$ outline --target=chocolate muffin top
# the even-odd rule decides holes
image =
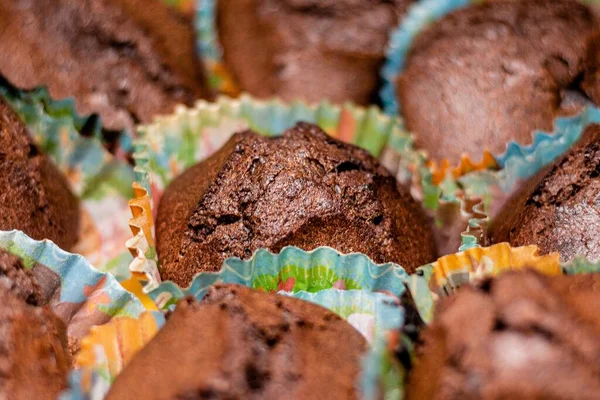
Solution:
[[[129,399],[134,387],[136,397],[142,399],[278,399],[287,398],[306,399],[321,398],[326,392],[329,399],[358,399],[356,382],[359,374],[361,357],[367,347],[365,339],[350,325],[335,314],[317,305],[289,297],[257,291],[238,285],[218,285],[211,288],[201,304],[192,299],[181,301],[162,329],[149,344],[136,355],[117,378],[110,390],[106,400]]]
[[[68,251],[78,240],[79,230],[79,207],[77,198],[70,191],[68,182],[56,167],[44,155],[40,154],[27,132],[24,124],[0,97],[0,172],[0,230],[20,230],[36,240],[49,239]]]
[[[134,133],[134,123],[149,122],[156,113],[170,113],[176,104],[183,103],[190,105],[197,99],[208,95],[200,62],[195,56],[194,33],[190,22],[159,0],[84,0],[80,1],[62,0],[0,0],[0,73],[13,85],[21,89],[30,89],[40,86],[47,86],[52,97],[57,99],[74,98],[79,113],[99,114],[106,129],[119,131],[126,128]]]
[[[578,255],[585,256],[591,260],[600,260],[600,124],[588,127],[581,139],[568,153],[525,183],[507,202],[497,216],[493,217],[490,225],[489,236],[492,243],[507,242],[514,246],[536,244],[542,253],[559,252],[563,261],[568,261]]]
[[[407,399],[431,400],[454,399],[476,400],[511,399],[519,400],[532,399],[597,399],[600,392],[600,315],[597,311],[600,306],[600,274],[548,277],[532,271],[507,273],[476,288],[470,287],[461,288],[458,293],[439,302],[433,322],[423,333],[423,342],[417,351],[416,364],[409,377]]]
[[[189,169],[169,185],[159,204],[156,227],[158,256],[161,264],[161,276],[182,285],[188,284],[197,272],[218,270],[227,257],[249,258],[256,249],[263,248],[278,251],[285,246],[294,245],[309,250],[322,246],[330,246],[344,253],[363,252],[377,262],[397,262],[410,271],[435,259],[436,255],[429,225],[422,210],[406,190],[398,187],[395,178],[366,151],[329,137],[315,125],[300,123],[277,138],[264,138],[250,131],[236,134],[213,156]]]
[[[0,358],[0,398],[13,399],[45,399],[54,400],[67,385],[67,377],[71,363],[70,357],[66,349],[67,345],[66,330],[64,324],[46,308],[36,307],[26,303],[3,285],[0,285]]]
[[[31,305],[36,306],[42,304],[42,294],[39,286],[30,270],[26,270],[23,265],[20,258],[9,253],[0,248],[0,285],[20,299]]]
[[[577,110],[586,100],[579,91],[583,89],[590,98],[597,89],[595,82],[585,80],[585,72],[598,66],[586,64],[586,58],[593,64],[597,62],[587,55],[591,36],[598,30],[599,21],[590,9],[574,0],[527,0],[523,1],[494,1],[475,4],[447,15],[423,31],[414,41],[407,57],[404,69],[397,81],[397,91],[407,128],[417,135],[417,143],[437,159],[447,158],[456,163],[463,152],[478,160],[486,148],[494,153],[502,153],[510,140],[525,144],[531,143],[533,130],[552,131],[554,117]],[[588,83],[580,86],[582,80]]]
[[[219,39],[224,51],[224,62],[241,88],[257,97],[277,96],[287,100],[302,99],[313,103],[325,99],[338,103],[350,101],[360,104],[372,103],[378,85],[379,73],[390,32],[413,0],[219,0],[217,14]]]

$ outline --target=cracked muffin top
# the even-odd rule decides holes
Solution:
[[[54,164],[44,155],[40,153],[27,132],[25,125],[8,105],[0,97],[0,230],[20,230],[36,240],[50,239],[62,248],[68,250],[72,248],[78,240],[80,219],[78,199],[73,195],[66,179]]]
[[[239,285],[215,285],[200,303],[190,299],[180,301],[165,325],[148,345],[137,354],[119,375],[110,390],[106,400],[127,399],[131,398],[131,388],[136,388],[136,397],[146,399],[274,399],[291,398],[304,399],[321,398],[325,392],[330,399],[359,399],[356,383],[359,375],[361,358],[367,347],[366,341],[360,333],[344,320],[330,311],[317,305],[290,297],[257,291]]]
[[[597,311],[600,306],[600,274],[549,277],[531,270],[522,272],[508,272],[477,287],[463,287],[455,294],[440,301],[436,306],[435,317],[422,336],[423,342],[417,349],[415,367],[410,373],[406,399],[431,400],[465,399],[470,400],[489,400],[512,399],[520,400],[549,399],[561,400],[574,399],[590,400],[597,399],[600,392],[600,315]]]
[[[219,39],[224,51],[223,60],[241,89],[261,98],[276,96],[288,101],[299,99],[311,102],[318,102],[325,99],[337,103],[351,101],[360,104],[373,103],[378,86],[379,74],[390,32],[405,13],[412,0],[218,0],[217,21]]]
[[[366,254],[376,262],[397,262],[409,271],[435,259],[436,253],[429,224],[421,207],[404,188],[399,188],[394,177],[366,151],[328,136],[316,125],[300,123],[279,137],[266,138],[250,131],[236,134],[213,156],[187,170],[168,186],[159,204],[156,226],[158,255],[161,266],[161,277],[186,286],[197,272],[217,271],[227,257],[249,258],[256,249],[263,248],[278,251],[285,246],[292,245],[308,250],[321,246],[330,246],[344,253],[359,252]]]
[[[31,89],[45,85],[54,99],[74,98],[79,113],[100,115],[104,127],[109,130],[119,131],[125,128],[134,133],[134,125],[139,122],[149,122],[156,113],[170,113],[175,105],[182,103],[190,105],[196,100],[209,94],[206,88],[201,63],[195,56],[194,33],[190,22],[178,15],[160,0],[84,0],[80,1],[62,0],[0,0],[0,74],[12,85],[20,89]]]
[[[407,56],[405,67],[397,82],[397,91],[402,113],[408,129],[415,133],[418,145],[426,149],[434,159],[446,158],[456,163],[464,152],[475,159],[479,159],[485,148],[495,154],[502,153],[510,140],[525,144],[531,143],[533,130],[553,131],[553,119],[558,116],[573,113],[591,99],[598,100],[597,78],[593,76],[598,59],[591,49],[594,34],[599,32],[599,20],[590,9],[574,0],[526,0],[522,1],[494,1],[471,5],[447,15],[427,28],[416,37]]]
[[[569,152],[529,180],[509,199],[497,216],[492,217],[489,233],[490,240],[494,243],[507,242],[514,246],[537,244],[542,253],[559,252],[563,261],[570,261],[576,256],[584,256],[593,261],[600,261],[600,125],[595,124],[588,127],[580,140]]]

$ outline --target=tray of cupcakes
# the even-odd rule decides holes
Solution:
[[[600,12],[596,0],[461,0],[381,1],[244,0],[55,2],[8,0],[0,9],[0,236],[0,399],[299,399],[332,397],[342,399],[599,399],[598,366],[600,234]]]

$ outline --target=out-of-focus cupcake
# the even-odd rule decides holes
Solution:
[[[122,399],[134,397],[149,399],[184,398],[255,398],[268,399],[291,398],[318,398],[324,394],[333,399],[353,399],[359,397],[357,380],[361,366],[359,361],[367,348],[367,343],[360,333],[340,317],[325,308],[295,298],[255,291],[238,285],[218,285],[210,289],[200,304],[193,299],[181,301],[158,334],[131,361],[119,375],[110,390],[107,399]]]
[[[195,50],[194,35],[191,23],[158,0],[111,0],[72,2],[67,0],[49,1],[2,0],[0,13],[0,73],[11,85],[23,90],[46,86],[54,99],[74,98],[79,113],[100,115],[104,128],[110,131],[128,130],[133,133],[135,123],[149,121],[155,114],[171,112],[175,105],[182,103],[190,105],[197,99],[210,97],[210,92],[206,89],[203,69]]]
[[[447,159],[455,165],[464,153],[478,160],[486,149],[493,154],[501,154],[510,140],[522,144],[531,144],[534,130],[552,131],[555,118],[577,112],[587,102],[596,98],[597,82],[590,76],[598,67],[596,58],[588,56],[594,33],[598,31],[599,19],[590,9],[574,0],[527,0],[523,1],[494,1],[472,4],[446,15],[425,27],[412,41],[396,81],[396,93],[400,110],[408,129],[416,135],[417,145],[427,150],[433,159]],[[438,7],[433,0],[427,6]],[[406,21],[408,31],[410,24],[410,16]]]
[[[0,178],[0,230],[11,230],[15,229],[23,231],[34,239],[50,239],[63,248],[71,249],[78,240],[80,223],[79,202],[70,189],[67,180],[45,155],[40,153],[27,132],[24,124],[0,97]]]
[[[597,311],[600,306],[600,274],[548,277],[532,271],[506,273],[498,278],[485,281],[479,286],[462,288],[454,295],[439,302],[433,323],[423,333],[423,342],[417,350],[415,367],[411,372],[407,389],[407,399],[431,400],[436,399],[567,399],[597,399],[600,392],[599,364],[600,346],[597,339],[600,332],[600,319]]]
[[[568,261],[578,256],[584,256],[593,261],[600,261],[600,124],[589,126],[580,140],[569,152],[532,178],[522,184],[521,188],[508,200],[499,213],[491,218],[489,230],[489,240],[494,243],[507,242],[514,246],[536,244],[542,253],[559,252],[563,261]]]
[[[159,203],[156,225],[157,249],[162,278],[172,280],[182,286],[187,286],[197,272],[217,271],[227,257],[249,258],[259,247],[279,251],[285,246],[292,245],[308,250],[321,246],[329,246],[345,253],[362,252],[378,263],[393,262],[400,264],[408,271],[435,259],[436,252],[428,222],[422,209],[405,188],[400,187],[395,178],[366,151],[328,136],[315,125],[300,123],[279,137],[266,138],[249,131],[235,135],[214,155],[184,172],[169,185]]]
[[[325,1],[303,0],[212,0],[207,3],[216,2],[216,27],[223,52],[224,64],[240,89],[260,98],[279,97],[285,100],[301,99],[310,102],[318,102],[325,99],[337,103],[349,101],[359,104],[373,103],[378,86],[378,78],[390,32],[404,14],[411,0],[396,0],[381,2],[374,2],[366,0],[329,0]]]
[[[31,272],[24,269],[20,259],[0,249],[0,331],[0,348],[4,351],[0,352],[0,397],[8,399],[54,399],[66,387],[67,375],[71,365],[65,325],[50,309],[42,305],[44,300],[39,286]]]

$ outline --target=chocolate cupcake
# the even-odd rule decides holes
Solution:
[[[247,399],[320,398],[325,394],[332,399],[358,399],[357,386],[361,357],[368,346],[362,335],[340,317],[317,305],[289,297],[255,291],[239,285],[218,285],[211,288],[200,304],[193,299],[181,300],[165,325],[149,344],[136,355],[117,378],[106,398],[110,400],[135,398],[152,399],[243,398]]]
[[[518,246],[536,244],[542,253],[559,252],[563,261],[568,261],[579,255],[596,261],[600,260],[600,125],[592,125],[586,129],[580,140],[568,153],[525,183],[507,202],[499,213],[491,219],[489,233],[489,238],[492,243],[507,242],[514,246]]]
[[[597,68],[597,59],[588,55],[593,34],[598,31],[599,20],[590,9],[574,0],[526,0],[522,1],[493,1],[474,4],[449,14],[432,24],[416,37],[406,58],[404,68],[397,81],[397,94],[407,129],[415,133],[418,145],[426,149],[433,158],[458,162],[463,152],[477,160],[485,149],[495,154],[502,153],[510,140],[529,145],[534,130],[552,131],[554,118],[575,112],[587,101],[586,96],[594,99],[599,85],[589,77],[589,71]]]
[[[378,77],[390,31],[395,27],[411,0],[374,1],[364,0],[216,0],[217,4],[217,26],[225,65],[241,89],[257,97],[279,97],[285,100],[300,99],[311,102],[318,102],[325,99],[337,103],[351,101],[361,105],[373,102],[378,85]]]
[[[201,63],[195,55],[194,33],[190,22],[159,0],[115,0],[87,1],[3,0],[0,10],[0,74],[12,85],[23,90],[46,86],[54,99],[74,98],[79,113],[98,114],[107,130],[120,131],[126,128],[132,133],[137,122],[149,122],[157,113],[168,113],[179,103],[191,105],[196,99],[210,97],[206,88]]]
[[[410,271],[436,258],[431,231],[423,211],[406,190],[398,187],[395,178],[366,151],[329,137],[315,125],[300,123],[279,137],[266,138],[249,131],[236,134],[216,154],[189,169],[173,181],[166,190],[159,204],[156,226],[158,256],[161,266],[161,277],[186,286],[197,272],[216,271],[227,257],[249,258],[258,248],[266,248],[276,252],[291,244],[308,251],[320,246],[330,246],[344,253],[359,252],[366,254],[376,262],[397,262]]]
[[[36,307],[26,303],[19,292],[8,288],[4,284],[0,284],[0,350],[0,377],[0,398],[13,399],[50,399],[54,400],[67,385],[67,376],[71,365],[70,356],[67,350],[66,330],[64,324],[47,308]]]
[[[600,306],[600,274],[548,277],[532,271],[506,273],[498,278],[484,282],[480,287],[462,287],[458,293],[439,302],[434,320],[422,336],[423,342],[417,350],[415,367],[410,373],[406,399],[432,400],[441,399],[597,399],[600,392],[600,344],[597,339],[600,334],[600,315],[597,311]]]
[[[20,230],[36,240],[49,239],[65,249],[71,249],[78,240],[79,230],[79,206],[77,198],[70,191],[68,182],[50,160],[38,151],[27,132],[24,124],[0,97],[0,172],[0,230]]]

